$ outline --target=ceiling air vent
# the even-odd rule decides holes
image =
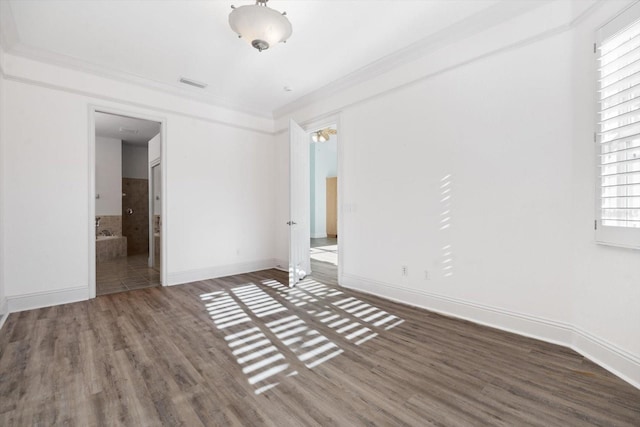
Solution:
[[[202,89],[208,86],[207,84],[203,83],[190,79],[182,77],[178,80],[182,83]]]

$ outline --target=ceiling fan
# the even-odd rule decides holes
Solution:
[[[330,128],[324,128],[326,129],[321,129],[312,133],[311,138],[313,142],[325,142],[329,140],[331,135],[336,135],[338,130]]]

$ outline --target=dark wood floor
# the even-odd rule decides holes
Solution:
[[[338,243],[337,238],[326,237],[328,238],[314,238],[310,239],[311,255],[310,259],[311,263],[312,274],[316,280],[329,285],[337,286],[338,267],[337,266],[338,258],[337,254],[338,250]]]
[[[273,426],[330,425],[428,425],[571,426],[575,425],[640,426],[640,392],[567,348],[560,347],[342,289],[335,289],[309,279],[293,290],[285,287],[287,273],[271,270],[168,288],[151,288],[103,296],[89,301],[12,314],[0,332],[0,426],[101,425],[269,425]]]

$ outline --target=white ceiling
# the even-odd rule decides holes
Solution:
[[[246,0],[223,1],[85,0],[8,0],[3,10],[2,33],[8,50],[18,54],[22,51],[42,58],[149,83],[174,91],[180,91],[216,104],[268,115],[299,98],[381,60],[397,51],[422,42],[468,22],[472,23],[510,2],[535,3],[531,0],[473,0],[311,1],[269,1],[269,7],[286,12],[293,26],[293,35],[286,44],[281,44],[260,53],[230,30],[227,19],[233,4],[237,6],[254,3]],[[182,76],[207,83],[205,90],[187,87],[177,81]],[[294,89],[290,92],[283,91],[284,85]]]
[[[116,115],[98,112],[95,116],[95,128],[96,136],[114,138],[135,145],[147,146],[148,141],[150,140],[160,132],[160,123],[151,121]]]

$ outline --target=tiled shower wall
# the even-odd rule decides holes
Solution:
[[[148,253],[149,243],[149,218],[148,179],[122,178],[122,191],[125,195],[123,196],[122,203],[123,214],[122,215],[122,234],[127,237],[127,251],[129,255]],[[127,214],[127,209],[133,209],[133,214]]]

